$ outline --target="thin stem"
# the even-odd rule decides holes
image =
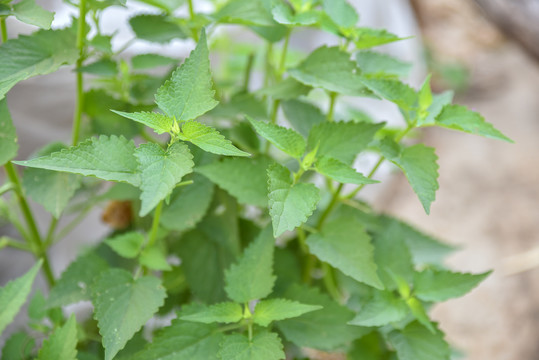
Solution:
[[[289,30],[286,35],[285,38],[283,48],[281,53],[281,57],[279,67],[278,74],[279,78],[281,78],[285,70],[287,52],[291,33],[291,30]]]
[[[244,78],[243,89],[246,92],[248,92],[251,75],[252,70],[254,61],[255,55],[254,53],[250,53],[247,59]]]
[[[151,247],[155,242],[157,238],[157,233],[159,225],[163,204],[163,200],[161,200],[157,206],[155,212],[149,237],[147,247]]]
[[[81,221],[85,219],[87,214],[92,208],[94,204],[95,203],[92,203],[85,208],[69,223],[60,231],[56,237],[52,237],[46,245],[47,246],[49,246],[58,241],[62,239],[70,233]]]
[[[329,111],[328,109],[327,119],[330,123],[331,122],[333,121],[334,109],[337,96],[337,93],[333,92],[330,92],[329,97],[330,95]]]
[[[247,324],[248,330],[248,338],[250,342],[252,341],[253,333],[253,325],[251,321]]]
[[[5,242],[6,245],[13,248],[24,251],[28,252],[32,252],[32,250],[27,244],[16,241],[12,239],[7,239]],[[0,244],[0,248],[2,247]]]
[[[241,323],[237,323],[223,326],[215,330],[215,332],[224,332],[232,330],[238,329],[245,326],[246,325],[242,322],[239,322]]]
[[[334,208],[337,204],[339,200],[339,197],[344,185],[341,183],[333,194],[332,198],[328,206],[325,210],[320,217],[316,226],[316,230],[320,230],[327,218],[333,210]]]
[[[84,58],[84,53],[85,49],[84,45],[85,39],[86,11],[86,0],[80,0],[79,5],[79,13],[76,44],[79,54],[76,64],[77,71],[76,74],[76,89],[77,95],[76,106],[73,119],[72,134],[72,145],[77,145],[79,138],[80,128],[82,115],[82,111],[84,106],[83,77],[82,71],[78,71],[82,66]]]
[[[9,182],[7,183],[6,183],[0,187],[0,196],[10,191],[15,189],[15,187],[13,183]]]
[[[7,41],[8,40],[6,23],[5,21],[5,17],[0,17],[0,21],[1,37],[3,43]]]
[[[280,105],[280,101],[281,100],[277,99],[273,101],[272,110],[270,120],[271,118],[271,123],[276,124],[277,120],[279,105]]]
[[[300,244],[302,250],[305,255],[306,259],[305,265],[303,271],[302,277],[302,281],[308,285],[311,283],[312,278],[311,274],[316,262],[316,257],[310,253],[308,247],[306,243],[306,235],[302,225],[301,227],[298,228],[298,237]]]
[[[46,237],[44,242],[45,246],[52,243],[54,238],[54,233],[56,229],[58,223],[58,219],[54,217],[52,217]]]
[[[273,44],[268,42],[267,47],[265,58],[265,62],[264,81],[264,87],[266,87],[269,85],[272,65],[271,67],[271,60],[273,52]]]
[[[190,20],[193,21],[195,16],[195,14],[192,0],[188,0],[188,4]],[[195,41],[198,42],[199,39],[197,31],[193,28],[192,29],[192,36]]]
[[[326,263],[322,263],[322,265],[324,272],[323,282],[330,295],[339,303],[341,302],[342,296],[339,290],[334,277],[333,270],[330,265]]]

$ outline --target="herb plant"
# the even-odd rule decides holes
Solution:
[[[29,296],[35,277],[41,270],[50,288],[46,295],[36,291],[28,302],[29,326],[6,339],[2,359],[121,359],[260,360],[305,359],[314,350],[340,354],[347,359],[449,360],[451,349],[427,312],[433,304],[466,294],[488,275],[452,272],[441,261],[453,249],[392,216],[377,213],[358,196],[366,186],[379,186],[374,174],[383,162],[389,161],[404,173],[427,214],[438,190],[436,149],[405,137],[420,128],[434,126],[510,141],[474,111],[452,103],[452,93],[432,94],[428,77],[417,91],[402,81],[411,65],[370,48],[404,39],[383,30],[358,27],[358,13],[344,0],[235,0],[211,2],[213,11],[197,12],[191,0],[142,0],[160,13],[138,14],[128,21],[138,41],[166,43],[174,39],[193,39],[197,46],[184,61],[149,52],[127,59],[121,56],[129,44],[113,52],[110,34],[101,33],[101,15],[108,6],[127,6],[122,0],[80,0],[65,6],[78,6],[79,16],[68,29],[50,30],[53,15],[29,0],[16,3],[0,0],[0,18],[3,42],[0,48],[0,163],[8,174],[1,189],[0,215],[19,231],[19,238],[0,237],[0,248],[10,247],[34,254],[36,262],[27,273],[0,288],[0,334],[13,319]],[[15,84],[33,76],[51,73],[66,65],[74,65],[77,96],[71,144],[53,142],[28,160],[13,161],[18,152],[17,136],[5,96]],[[96,205],[107,206],[104,218],[111,226],[110,235],[82,253],[56,278],[48,252]],[[400,108],[404,126],[394,127],[366,115],[353,103],[359,96],[387,100]],[[321,46],[306,53],[288,48],[290,40],[304,28],[331,33],[339,46]],[[7,16],[43,28],[30,35],[7,40]],[[234,24],[256,35],[257,41],[241,43],[217,30]],[[38,203],[51,215],[48,231],[38,228],[29,201]],[[94,310],[90,319],[67,313],[64,306],[90,300]],[[354,168],[355,159],[368,153],[378,157],[374,166],[363,175]],[[62,229],[57,222],[65,214],[76,216]],[[218,66],[209,62],[211,51],[219,56]],[[178,16],[178,10],[188,10],[188,17]],[[259,86],[251,75],[262,75]],[[150,318],[173,320],[151,322]]]

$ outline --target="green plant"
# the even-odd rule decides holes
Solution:
[[[128,21],[138,39],[160,43],[192,37],[198,45],[180,67],[159,77],[146,69],[174,66],[179,60],[156,54],[137,55],[128,61],[119,56],[129,44],[114,53],[111,47],[112,35],[100,33],[101,14],[108,6],[126,6],[121,0],[78,0],[79,16],[68,29],[48,30],[53,16],[29,0],[14,4],[1,0],[0,9],[3,43],[0,47],[0,160],[8,176],[2,188],[1,215],[19,230],[20,239],[1,237],[0,246],[33,253],[37,263],[25,274],[0,289],[0,332],[9,324],[29,296],[34,278],[41,268],[51,289],[47,296],[36,291],[29,306],[31,333],[17,332],[7,340],[2,353],[4,359],[177,359],[268,360],[305,358],[304,347],[345,354],[350,359],[442,360],[450,358],[450,349],[437,325],[426,314],[432,304],[465,294],[487,276],[453,272],[445,268],[441,259],[453,249],[391,216],[375,213],[368,204],[355,197],[365,186],[379,182],[372,178],[384,160],[393,163],[405,174],[427,213],[438,189],[435,149],[405,140],[407,134],[422,127],[437,126],[510,141],[475,112],[451,103],[452,93],[432,94],[428,78],[417,92],[400,80],[411,66],[369,48],[403,39],[385,31],[356,26],[359,17],[345,0],[246,0],[214,1],[215,10],[205,14],[194,12],[192,1],[142,0],[163,12],[159,15],[137,15]],[[18,150],[16,134],[4,95],[18,82],[35,75],[51,73],[66,64],[76,64],[77,100],[71,145],[52,143],[30,160],[12,161]],[[52,271],[47,250],[59,241],[97,204],[106,203],[123,209],[123,219],[110,221],[115,229],[95,247],[84,252],[56,279]],[[386,99],[400,107],[405,127],[397,129],[371,119],[353,107],[336,107],[343,95]],[[322,46],[308,54],[292,53],[288,47],[291,34],[306,26],[331,33],[340,42],[340,46]],[[253,43],[236,43],[212,30],[235,23],[256,33],[262,41]],[[7,41],[5,18],[11,15],[45,29]],[[63,312],[61,307],[87,299],[93,303],[93,318],[83,321]],[[40,232],[28,203],[31,198],[52,214],[47,233]],[[366,176],[352,168],[355,157],[366,152],[378,154],[379,160]],[[156,331],[149,342],[142,332],[149,319],[169,315],[173,323]],[[219,71],[210,71],[209,48],[221,56]],[[251,92],[251,73],[264,73],[263,86]],[[76,215],[73,222],[58,230],[58,220],[65,212]],[[189,8],[189,18],[173,15],[181,5]],[[87,18],[98,32],[89,38]],[[327,112],[315,105],[327,99]],[[84,83],[87,74],[95,75],[91,85]],[[22,178],[14,165],[25,166]],[[42,347],[36,346],[36,339],[45,337]],[[134,137],[147,141],[136,147]],[[6,209],[17,206],[21,214]],[[347,192],[343,184],[356,186]],[[160,137],[145,132],[152,128]],[[109,188],[103,180],[117,184]]]

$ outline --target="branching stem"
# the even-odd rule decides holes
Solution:
[[[154,215],[151,229],[148,242],[147,247],[151,247],[155,242],[157,238],[157,233],[159,226],[160,218],[162,210],[163,204],[163,200],[161,200],[157,206]]]
[[[72,133],[72,145],[77,145],[79,138],[82,114],[84,104],[83,75],[80,69],[84,60],[85,50],[85,37],[86,33],[85,29],[86,21],[86,0],[80,0],[79,5],[79,12],[76,45],[79,52],[79,56],[76,63],[76,91],[77,95],[76,104],[73,120]]]

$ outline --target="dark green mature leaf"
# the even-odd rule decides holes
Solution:
[[[307,243],[311,252],[321,260],[327,262],[344,273],[358,281],[380,289],[385,288],[377,274],[377,267],[373,257],[374,249],[370,241],[370,237],[365,231],[362,225],[353,217],[340,217],[325,225],[321,232],[310,235],[307,239]]]
[[[154,112],[143,112],[129,113],[120,111],[112,110],[115,113],[126,118],[130,119],[147,126],[151,128],[158,134],[166,133],[172,131],[175,120],[172,118],[162,114]]]
[[[17,155],[18,147],[16,130],[13,124],[11,116],[5,99],[1,99],[0,102],[0,166],[2,166]]]
[[[408,39],[406,38],[401,38],[394,34],[382,29],[375,29],[364,27],[361,27],[352,29],[352,38],[355,44],[357,49],[364,49],[373,47],[401,40]]]
[[[51,24],[54,17],[54,12],[50,12],[44,9],[35,2],[35,0],[23,0],[13,5],[13,13],[18,20],[28,24],[37,26],[44,29],[50,29]]]
[[[170,326],[163,328],[156,333],[152,343],[148,344],[144,349],[135,355],[133,360],[218,360],[217,354],[219,350],[219,345],[224,336],[222,332],[218,332],[216,326],[182,321],[178,319],[174,319]]]
[[[165,151],[159,145],[152,143],[143,144],[136,150],[135,155],[138,158],[141,183],[140,187],[142,191],[141,196],[142,202],[140,212],[140,216],[145,216],[162,200],[168,196],[185,175],[191,173],[194,165],[193,157],[186,144],[179,142],[175,142]]]
[[[293,184],[289,170],[281,165],[276,163],[269,166],[267,171],[268,175],[268,198],[269,212],[272,219],[273,229],[273,234],[276,237],[287,231],[293,230],[298,226],[305,222],[313,213],[320,199],[319,190],[314,184],[300,183]]]
[[[462,296],[470,291],[490,275],[491,271],[479,274],[461,273],[444,270],[434,270],[428,269],[414,274],[414,293],[420,300],[438,302]]]
[[[2,359],[19,360],[25,360],[32,359],[33,351],[35,347],[35,342],[34,338],[29,335],[25,332],[18,332],[11,335],[5,342],[2,349]]]
[[[498,130],[493,127],[490,123],[486,122],[482,116],[478,113],[467,109],[466,107],[458,105],[446,105],[438,115],[435,120],[436,125],[473,134],[495,139],[504,140],[510,142],[514,142],[504,135]]]
[[[364,74],[374,74],[387,75],[401,77],[407,77],[412,67],[411,64],[398,59],[383,53],[368,51],[361,51],[356,54],[356,61],[363,75]]]
[[[359,19],[359,17],[354,7],[349,4],[346,0],[323,0],[323,9],[336,24],[342,27],[350,28],[356,25]]]
[[[155,98],[158,106],[168,115],[175,118],[179,121],[185,121],[192,120],[202,115],[215,107],[219,103],[214,98],[215,92],[210,71],[209,52],[207,47],[205,30],[201,34],[200,39],[196,47],[185,61],[157,91]]]
[[[140,178],[137,169],[137,162],[134,155],[135,151],[135,146],[133,142],[126,139],[122,136],[118,137],[113,135],[109,137],[105,136],[89,139],[77,145],[61,151],[53,153],[49,156],[41,157],[26,161],[21,161],[13,162],[19,165],[29,167],[52,170],[73,173],[89,176],[94,176],[106,180],[113,181],[126,182],[138,187],[140,183]]]
[[[230,0],[218,11],[211,16],[218,22],[223,23],[228,23],[248,25],[267,26],[271,26],[276,24],[270,12],[264,5],[263,0]]]
[[[176,59],[157,54],[148,53],[146,54],[140,54],[135,56],[131,58],[131,63],[134,70],[152,69],[156,67],[173,65],[178,63],[178,59]]]
[[[105,349],[105,360],[110,360],[124,347],[127,342],[157,311],[159,307],[163,305],[166,294],[158,278],[146,276],[134,279],[130,273],[124,270],[112,269],[101,274],[96,280],[92,289],[92,300],[95,308],[94,317],[98,322],[99,331],[103,338],[103,345]]]
[[[395,296],[393,292],[387,291],[375,291],[373,297],[364,304],[362,304],[361,310],[355,318],[349,322],[349,324],[363,326],[382,326],[393,322],[397,322],[403,320],[409,312],[406,302],[402,299]]]
[[[282,103],[282,108],[287,119],[294,128],[305,137],[307,137],[312,127],[318,124],[326,121],[326,116],[323,115],[319,108],[309,103],[298,100],[290,100]]]
[[[308,143],[308,149],[312,150],[318,146],[317,156],[321,157],[326,156],[334,158],[348,164],[352,163],[358,153],[364,150],[373,139],[376,132],[385,125],[384,123],[372,124],[367,123],[337,122],[327,122],[314,126],[309,134]]]
[[[262,332],[257,332],[250,341],[246,335],[240,334],[234,334],[226,336],[221,344],[221,348],[219,352],[219,358],[222,360],[280,360],[285,359],[282,342],[277,334],[270,332],[264,331]]]
[[[162,43],[167,43],[178,38],[185,38],[188,36],[181,27],[170,19],[169,17],[161,15],[153,15],[145,14],[133,17],[129,19],[129,23],[137,38],[153,42]]]
[[[56,71],[62,64],[73,64],[79,56],[78,51],[75,46],[75,33],[70,29],[62,30],[43,30],[36,32],[29,36],[22,35],[15,39],[9,40],[0,47],[0,85],[0,100],[4,98],[5,94],[18,82],[34,76],[47,74]]]
[[[9,323],[10,324],[26,300],[32,288],[33,282],[42,264],[42,260],[40,260],[26,273],[20,277],[7,283],[4,287],[0,288],[0,335]]]
[[[224,302],[208,306],[204,306],[193,312],[189,312],[188,314],[180,316],[180,319],[188,321],[208,324],[216,322],[223,323],[235,323],[239,321],[243,318],[243,310],[240,304],[232,302]]]
[[[378,332],[372,332],[364,336],[360,339],[354,341],[351,348],[347,354],[346,360],[371,360],[390,359],[395,360],[395,357],[391,358],[389,354],[386,343],[382,337]]]
[[[251,118],[247,118],[255,129],[257,133],[269,141],[279,149],[284,152],[295,158],[299,158],[305,153],[306,145],[304,138],[294,130],[282,127],[278,125],[266,122],[255,120]]]
[[[56,360],[60,359],[65,360],[75,360],[77,355],[77,351],[76,347],[78,339],[77,336],[77,322],[74,314],[72,314],[64,325],[56,329],[49,338],[44,341],[38,355],[37,360]]]
[[[275,299],[262,300],[256,304],[253,319],[254,323],[263,326],[267,326],[272,322],[297,317],[309,312],[322,309],[322,306],[318,305],[313,305],[303,304],[295,301],[277,298]]]
[[[297,301],[304,304],[319,305],[323,307],[322,309],[304,314],[299,317],[284,320],[276,323],[276,325],[283,334],[286,339],[299,346],[308,347],[323,350],[332,350],[342,346],[362,336],[367,331],[359,327],[347,324],[354,316],[353,312],[347,308],[338,304],[317,289],[298,285],[295,285],[288,289],[284,296],[289,299]]]
[[[250,156],[250,154],[240,150],[233,145],[230,140],[227,139],[212,127],[208,126],[196,121],[189,121],[182,124],[181,131],[179,138],[185,141],[188,141],[208,152],[220,155],[233,156]]]
[[[134,231],[121,234],[105,240],[104,242],[109,246],[119,255],[126,258],[135,258],[140,252],[143,244],[146,238],[140,233]]]
[[[368,88],[381,97],[390,101],[398,105],[402,109],[408,111],[414,108],[417,98],[417,94],[415,90],[399,80],[391,78],[387,78],[377,75],[367,75],[361,77],[362,83]]]
[[[399,360],[449,360],[450,356],[450,350],[448,345],[445,341],[441,332],[438,329],[434,334],[417,322],[412,322],[405,327],[402,331],[395,330],[388,334],[388,340],[392,346],[396,349]]]
[[[230,299],[240,303],[245,303],[252,300],[264,298],[270,294],[273,288],[276,279],[273,273],[273,257],[275,241],[271,233],[271,229],[267,226],[258,236],[244,251],[238,262],[234,264],[226,271],[225,276],[226,285],[225,289]]]
[[[266,168],[271,164],[271,160],[266,157],[261,157],[252,159],[240,158],[229,158],[203,166],[197,168],[196,171],[204,175],[220,187],[225,190],[238,199],[239,203],[255,205],[262,207],[267,206]]]
[[[315,167],[318,172],[334,180],[342,183],[361,184],[372,184],[380,182],[378,181],[369,179],[351,167],[340,161],[329,157],[322,157],[316,162]]]
[[[295,99],[303,95],[307,95],[312,89],[310,86],[305,85],[291,77],[289,77],[278,83],[262,89],[256,91],[256,93],[264,96],[268,96],[276,100],[290,100]]]

